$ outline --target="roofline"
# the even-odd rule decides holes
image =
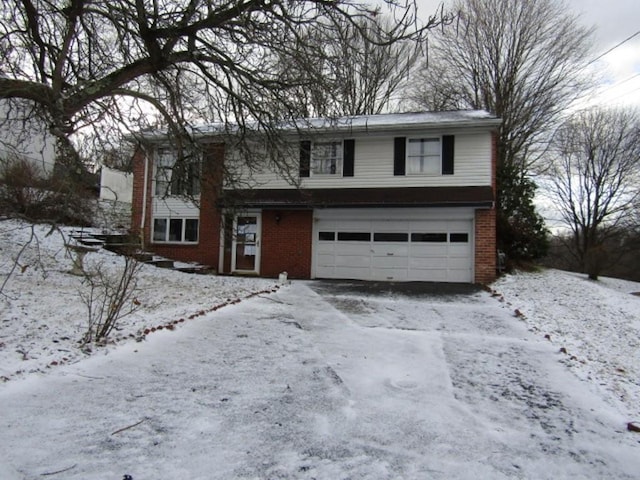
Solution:
[[[394,116],[408,118],[413,115],[430,114],[435,116],[468,112],[482,113],[482,110],[455,110],[453,111],[431,112],[412,112],[368,115],[302,119],[284,124],[281,130],[284,134],[295,136],[335,133],[365,134],[389,133],[398,131],[409,132],[457,128],[472,129],[496,129],[501,123],[501,119],[486,112],[486,117],[465,117],[440,121],[418,120],[393,123],[372,123],[367,120]],[[193,126],[191,134],[196,138],[201,139],[231,136],[236,132],[229,130],[229,124],[216,124]],[[159,140],[166,139],[168,134],[167,130],[159,130],[150,132],[139,132],[131,138],[141,138],[147,140]],[[260,130],[252,132],[260,135]]]

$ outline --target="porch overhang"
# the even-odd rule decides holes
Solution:
[[[461,207],[492,208],[494,204],[494,194],[491,186],[467,186],[463,187],[426,187],[380,188],[286,189],[255,189],[227,190],[218,200],[218,207],[250,208],[290,209],[331,208],[386,207]]]

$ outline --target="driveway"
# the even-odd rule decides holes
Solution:
[[[103,355],[59,370],[46,377],[0,385],[0,476],[4,479],[92,479],[121,479],[126,473],[134,479],[379,479],[636,478],[640,468],[640,444],[625,432],[622,420],[558,362],[558,355],[548,343],[531,335],[509,310],[483,291],[406,292],[353,284],[349,288],[337,282],[297,282],[275,294],[251,299],[185,325],[176,331],[155,333],[142,344],[129,344]]]

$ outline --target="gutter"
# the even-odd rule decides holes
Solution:
[[[145,152],[144,166],[143,189],[143,200],[141,222],[140,227],[141,245],[144,250],[145,244],[145,228],[146,214],[147,192],[148,174],[148,170],[149,160]]]

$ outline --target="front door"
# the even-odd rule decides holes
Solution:
[[[234,220],[234,231],[232,251],[232,269],[234,272],[247,273],[259,273],[260,259],[260,214],[245,214],[237,215]]]

